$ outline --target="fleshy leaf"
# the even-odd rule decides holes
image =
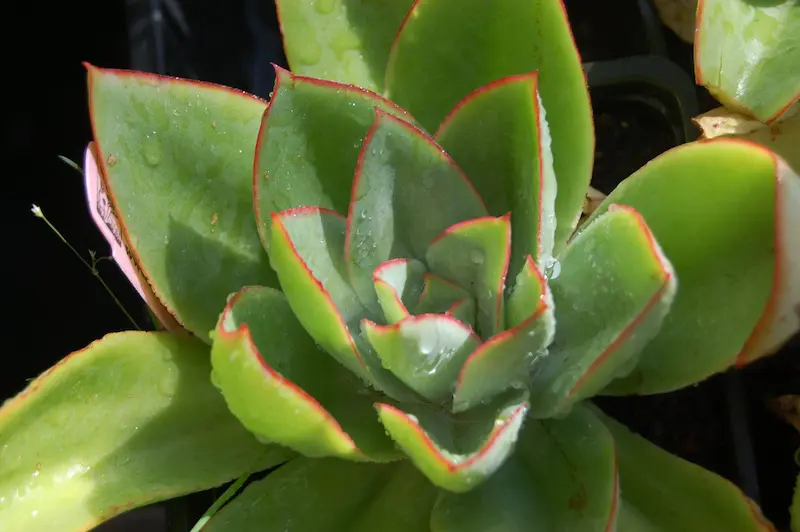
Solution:
[[[123,241],[116,213],[111,205],[102,180],[96,160],[93,143],[89,143],[85,151],[83,172],[85,180],[85,190],[87,198],[87,203],[93,220],[111,249],[111,256],[120,269],[148,306],[151,311],[156,322],[171,332],[180,333],[183,329],[166,307],[160,301],[138,268],[133,262],[126,245]]]
[[[452,281],[467,289],[474,295],[477,302],[477,332],[484,338],[489,338],[504,329],[504,298],[505,282],[509,264],[511,245],[511,233],[510,214],[499,218],[490,217],[478,218],[449,227],[434,240],[426,254],[427,263],[432,272]]]
[[[126,71],[100,69],[87,65],[91,119],[101,173],[111,206],[118,219],[121,236],[137,267],[160,300],[181,324],[204,340],[214,325],[228,295],[249,283],[277,287],[277,281],[258,238],[252,204],[252,160],[261,116],[265,108],[264,101],[234,90],[211,84]]]
[[[344,218],[333,211],[311,207],[293,209],[273,214],[270,257],[293,312],[314,341],[350,370],[396,399],[409,398],[409,390],[392,375],[381,367],[380,363],[367,347],[362,348],[358,333],[360,319],[371,316],[348,284],[343,253],[346,223]]]
[[[276,66],[276,80],[269,108],[264,114],[258,137],[254,164],[251,168],[259,233],[264,243],[268,245],[270,217],[271,213],[304,206],[329,208],[341,214],[347,214],[350,191],[362,142],[375,118],[375,107],[410,120],[405,111],[376,94],[355,86],[298,76]]]
[[[593,162],[594,142],[592,117],[585,77],[571,34],[562,0],[541,0],[523,2],[512,0],[418,0],[406,18],[393,46],[387,69],[386,90],[388,97],[406,109],[428,130],[435,131],[454,106],[471,92],[504,77],[539,71],[539,92],[547,107],[551,131],[555,173],[558,177],[558,195],[555,202],[560,222],[556,234],[556,253],[563,246],[579,216],[585,192],[589,184]],[[489,141],[478,129],[475,137]]]
[[[731,482],[709,471],[669,453],[652,444],[645,439],[631,432],[623,425],[594,409],[611,432],[617,447],[620,482],[620,488],[626,507],[630,507],[638,520],[649,525],[645,530],[722,530],[733,532],[774,532],[774,528],[763,516],[754,502],[749,499]]]
[[[376,298],[372,282],[372,272],[381,264],[393,258],[403,257],[423,259],[428,246],[442,231],[457,223],[486,215],[486,210],[480,197],[461,171],[449,157],[430,137],[409,123],[377,109],[375,122],[363,144],[353,184],[348,219],[348,233],[345,252],[354,289],[366,304],[370,305]]]
[[[726,107],[749,114],[765,122],[772,122],[800,98],[800,39],[800,5],[795,1],[773,2],[754,2],[750,0],[701,0],[698,5],[695,50],[695,70],[697,83],[706,86]]]
[[[364,464],[332,459],[315,459],[301,458],[292,461],[263,479],[253,483],[209,521],[203,532],[238,532],[256,530],[263,532],[310,532],[340,530],[350,532],[415,532],[428,530],[431,510],[436,496],[436,488],[407,461],[391,464]]]
[[[560,274],[550,280],[558,326],[553,343],[532,382],[532,414],[538,417],[549,417],[562,413],[577,401],[593,396],[612,380],[631,371],[642,349],[658,332],[676,294],[677,282],[672,268],[639,214],[631,207],[612,205],[606,214],[596,219],[572,241],[560,259]]]
[[[448,312],[452,309],[454,305],[459,304],[466,299],[472,299],[471,295],[467,290],[455,283],[437,275],[426,273],[424,276],[424,286],[413,312],[417,314],[435,313],[439,314]]]
[[[551,141],[544,111],[537,93],[538,76],[534,73],[503,78],[474,91],[458,104],[441,125],[436,135],[437,142],[449,153],[464,171],[486,203],[489,215],[500,216],[513,211],[511,222],[513,237],[510,270],[516,272],[522,268],[526,255],[532,255],[540,266],[548,265],[552,256],[556,226],[555,204],[557,187],[550,148]],[[571,225],[578,221],[571,207],[559,224]]]
[[[247,428],[263,440],[278,443],[311,457],[334,456],[356,460],[382,460],[398,458],[394,445],[387,437],[375,414],[369,392],[358,378],[318,348],[296,318],[282,293],[269,288],[251,287],[243,290],[231,298],[218,323],[212,350],[213,382],[222,392],[230,409]]]
[[[393,259],[376,268],[373,274],[374,288],[387,323],[396,323],[409,316],[408,308],[414,306],[418,300],[424,286],[425,265],[414,259]]]
[[[289,210],[273,214],[270,258],[293,311],[309,335],[343,365],[366,380],[370,380],[369,371],[355,344],[350,328],[366,316],[367,312],[346,281],[343,254],[346,223],[343,217],[332,211],[309,207]]]
[[[428,314],[417,316],[411,316],[393,325],[379,326],[368,320],[362,321],[362,329],[384,366],[403,382],[424,397],[432,401],[440,401],[452,393],[460,370],[466,359],[480,343],[480,339],[473,333],[471,328],[452,317],[440,314]]]
[[[629,205],[640,212],[674,269],[680,284],[680,289],[658,335],[645,347],[634,371],[627,377],[613,382],[607,393],[659,393],[674,390],[697,382],[736,363],[743,363],[774,351],[800,327],[800,318],[794,310],[800,296],[800,232],[796,231],[800,200],[800,178],[772,153],[757,145],[735,140],[719,139],[680,146],[655,159],[621,184],[593,214],[593,218],[602,215],[613,203]]]
[[[396,0],[380,2],[337,0],[277,0],[276,4],[287,58],[293,71],[299,74],[349,83],[382,92],[386,66],[392,42],[404,17],[413,4],[413,0]]]
[[[787,112],[784,118],[769,125],[722,107],[710,111],[695,118],[694,122],[700,127],[704,138],[711,139],[723,136],[728,137],[733,137],[757,143],[773,151],[784,159],[796,172],[800,172],[800,152],[796,148],[800,143],[800,103],[790,113]]]
[[[577,406],[564,420],[527,420],[514,455],[509,458],[505,465],[483,484],[466,494],[441,492],[431,519],[431,529],[440,532],[484,532],[488,531],[521,532],[579,531],[586,532],[606,532],[614,530],[618,506],[618,487],[614,441],[602,422],[583,406]],[[628,532],[641,532],[640,529],[619,529]]]
[[[509,310],[513,305],[515,317],[520,318],[511,328],[496,335],[483,344],[469,356],[459,375],[453,403],[453,412],[459,412],[468,409],[511,387],[527,388],[530,373],[538,359],[546,353],[545,349],[552,341],[555,328],[552,299],[545,280],[536,268],[532,258],[528,256],[525,266],[517,278],[518,282],[509,302]]]
[[[453,492],[466,492],[485,480],[499,468],[513,450],[529,404],[516,395],[510,400],[504,397],[502,403],[481,406],[455,419],[447,418],[445,414],[420,407],[414,409],[414,415],[387,404],[376,404],[382,422],[389,434],[417,467],[436,485]]]
[[[128,332],[109,335],[62,360],[0,408],[0,522],[5,530],[40,532],[57,530],[67,532],[87,530],[124,511],[147,504],[218,486],[243,474],[271,467],[291,457],[291,453],[259,443],[229,412],[222,397],[209,381],[208,347],[197,340],[163,333]]]

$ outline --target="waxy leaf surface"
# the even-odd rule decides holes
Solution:
[[[476,328],[481,337],[487,339],[504,329],[504,319],[505,283],[508,270],[511,248],[511,232],[510,215],[497,218],[491,217],[477,218],[454,225],[448,228],[436,238],[426,252],[427,263],[432,272],[441,276],[468,290],[474,296],[477,306]]]
[[[409,317],[393,325],[379,326],[367,320],[362,323],[362,329],[384,366],[408,386],[430,401],[442,401],[452,394],[459,371],[467,358],[480,343],[480,339],[473,333],[472,329],[451,316],[440,314],[428,314]]]
[[[398,455],[391,441],[385,435],[372,405],[372,395],[353,373],[344,368],[326,353],[320,350],[298,321],[282,293],[268,288],[250,287],[236,294],[230,301],[219,321],[212,350],[213,381],[222,392],[231,410],[246,427],[265,441],[275,442],[311,457],[335,456],[357,460],[396,459]]]
[[[696,83],[706,86],[726,107],[746,113],[766,122],[771,122],[789,108],[800,97],[800,3],[793,0],[770,2],[747,0],[699,0],[695,52]]]
[[[482,532],[493,530],[508,532],[540,532],[563,531],[607,532],[615,529],[618,495],[615,448],[613,439],[601,421],[585,408],[578,406],[565,419],[540,421],[528,420],[520,436],[516,452],[501,469],[482,485],[465,494],[441,493],[434,509],[430,529],[437,532]]]
[[[621,493],[624,507],[628,507],[625,518],[620,520],[620,530],[722,530],[733,532],[774,532],[775,528],[765,519],[755,503],[749,499],[731,482],[709,471],[669,453],[652,444],[645,439],[631,432],[624,426],[593,408],[594,412],[601,418],[613,436],[617,449]],[[629,528],[636,523],[637,528]]]
[[[800,232],[789,228],[796,214],[800,181],[772,153],[755,144],[722,139],[684,145],[673,149],[652,161],[621,184],[592,215],[594,219],[606,212],[609,205],[617,203],[632,206],[641,214],[674,270],[680,285],[677,295],[659,333],[644,349],[636,367],[629,376],[612,382],[606,393],[659,393],[673,390],[698,382],[734,364],[738,355],[743,362],[764,355],[787,339],[800,323],[790,299],[797,295],[796,278]]]
[[[555,203],[557,186],[553,166],[550,135],[543,108],[537,93],[538,78],[535,73],[504,78],[476,90],[459,103],[441,125],[436,135],[437,142],[450,154],[463,170],[485,202],[490,215],[499,216],[513,212],[511,221],[513,238],[510,271],[519,271],[527,255],[532,255],[539,265],[546,264],[552,255],[556,225]],[[567,225],[574,223],[574,213],[568,212],[560,223]]]
[[[98,159],[112,208],[119,221],[122,237],[136,264],[163,304],[189,330],[205,340],[225,303],[226,296],[247,284],[278,285],[258,238],[252,204],[252,164],[259,125],[265,102],[232,89],[210,84],[124,71],[100,69],[87,65],[91,119]]]
[[[291,453],[261,444],[231,415],[218,391],[211,384],[208,348],[197,339],[179,338],[166,333],[127,332],[110,335],[67,357],[28,385],[25,390],[0,408],[0,523],[4,529],[30,532],[85,531],[126,510],[220,485],[243,474],[271,467],[289,458]]]
[[[523,393],[513,393],[459,415],[453,416],[422,405],[412,406],[413,412],[405,412],[389,404],[377,404],[380,419],[389,434],[417,467],[436,485],[450,491],[462,493],[473,489],[500,468],[513,451],[529,405],[522,399]]]
[[[304,206],[329,208],[343,215],[347,215],[351,188],[362,143],[375,119],[375,108],[406,117],[406,112],[376,94],[354,86],[298,76],[276,67],[276,80],[271,101],[258,134],[252,182],[254,188],[259,234],[268,248],[270,217],[272,213]]]
[[[472,353],[461,368],[453,401],[453,412],[459,412],[468,409],[513,386],[525,389],[529,384],[531,371],[540,357],[546,354],[545,350],[552,340],[555,329],[552,298],[545,280],[529,255],[524,268],[517,277],[517,284],[509,300],[509,309],[513,306],[516,320],[510,328],[492,337]]]
[[[356,0],[277,0],[277,6],[285,52],[294,73],[358,85],[379,92],[383,90],[386,65],[391,45],[404,17],[413,4],[413,0],[372,1]]]
[[[613,379],[630,371],[644,345],[657,334],[674,298],[677,285],[674,272],[639,214],[629,207],[612,205],[606,214],[597,218],[572,241],[560,258],[560,272],[550,280],[555,308],[556,331],[554,340],[532,380],[532,414],[537,417],[550,417],[562,413],[575,402],[594,395]]]
[[[351,532],[408,532],[427,531],[431,510],[436,498],[436,488],[407,461],[391,464],[366,464],[330,459],[316,459],[300,458],[275,471],[264,479],[253,483],[214,517],[203,530],[207,532],[237,532],[253,530],[264,532],[300,532],[344,530]]]
[[[585,78],[569,27],[562,0],[492,0],[417,0],[396,37],[387,68],[386,91],[388,97],[406,109],[429,131],[435,131],[450,111],[471,92],[492,82],[508,76],[539,72],[538,90],[547,109],[558,188],[556,207],[559,217],[555,243],[557,252],[564,245],[579,215],[592,170],[594,142],[592,118]],[[475,137],[491,142],[492,136],[504,134],[494,130],[476,130]],[[562,219],[572,222],[561,224]]]
[[[392,259],[379,266],[373,273],[374,288],[387,323],[395,323],[409,316],[409,308],[414,308],[425,286],[425,267],[423,263],[414,259]]]
[[[427,248],[442,231],[457,223],[486,215],[486,210],[479,195],[450,157],[426,134],[403,120],[378,110],[375,119],[362,148],[351,196],[348,218],[346,253],[352,284],[367,306],[377,303],[372,278],[374,270],[383,263],[394,258],[409,258],[424,259]]]

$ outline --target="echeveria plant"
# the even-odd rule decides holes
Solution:
[[[381,3],[295,0],[278,3],[291,72],[278,68],[271,102],[211,84],[88,66],[93,139],[85,164],[89,203],[121,266],[168,331],[115,333],[66,358],[0,410],[0,525],[13,530],[83,530],[128,508],[219,485],[246,473],[284,464],[224,507],[202,530],[511,531],[773,530],[755,505],[728,481],[650,445],[586,401],[597,394],[651,394],[675,390],[770,353],[798,329],[800,290],[797,220],[800,180],[772,151],[742,141],[716,140],[681,146],[657,158],[620,185],[581,226],[576,228],[591,175],[593,136],[587,88],[562,5],[558,0],[428,0]]]

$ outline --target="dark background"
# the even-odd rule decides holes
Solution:
[[[30,210],[32,202],[40,205],[47,217],[87,259],[89,248],[101,256],[109,251],[86,211],[81,176],[57,158],[60,154],[82,164],[83,151],[90,138],[83,60],[102,67],[133,68],[223,83],[266,97],[272,86],[271,61],[284,63],[273,9],[268,0],[181,0],[182,16],[178,17],[162,4],[163,19],[152,19],[153,0],[93,0],[77,2],[15,2],[3,19],[4,94],[2,160],[6,187],[3,192],[2,229],[6,239],[2,261],[6,283],[6,345],[0,377],[0,400],[16,393],[30,380],[65,355],[108,333],[130,328],[130,324],[90,272]],[[744,447],[757,466],[756,488],[768,517],[785,525],[794,475],[791,454],[799,443],[796,432],[784,425],[765,407],[765,400],[778,393],[799,392],[796,338],[778,357],[745,370],[736,385],[725,375],[669,397],[635,400],[620,410],[620,417],[662,446],[745,485],[754,480],[736,459],[742,451],[731,436],[742,419],[752,442]],[[619,89],[592,90],[597,136],[596,176],[608,187],[676,143],[662,115],[618,98]],[[603,60],[651,52],[635,0],[574,0],[566,2],[583,60]],[[97,266],[107,283],[139,321],[146,321],[144,307],[112,262],[104,261]],[[691,49],[665,30],[663,52],[689,75],[691,71]],[[704,91],[697,89],[700,111],[715,105]]]

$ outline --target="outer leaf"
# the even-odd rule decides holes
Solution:
[[[421,262],[414,259],[391,259],[374,270],[373,277],[374,287],[384,316],[389,323],[395,323],[409,316],[408,308],[413,306],[419,298],[424,286],[425,266]]]
[[[265,103],[257,98],[221,86],[133,72],[98,69],[87,64],[91,120],[101,172],[112,207],[118,218],[122,237],[137,266],[162,302],[186,328],[204,339],[213,327],[228,294],[249,283],[276,286],[277,282],[258,239],[252,216],[252,200],[249,176],[252,168],[253,148]]]
[[[97,165],[94,144],[90,142],[85,151],[84,165],[85,187],[88,206],[94,222],[111,248],[111,255],[118,266],[151,310],[157,322],[169,331],[178,333],[183,330],[174,317],[158,298],[138,268],[133,262],[127,248],[123,242],[118,220],[116,214],[111,205]]]
[[[474,295],[477,302],[477,332],[484,338],[489,338],[504,329],[504,288],[509,265],[511,246],[511,236],[510,214],[499,218],[488,217],[478,218],[451,226],[438,236],[427,250],[426,257],[427,263],[432,272],[452,281],[467,289]]]
[[[350,199],[349,194],[362,142],[374,120],[376,107],[399,116],[409,118],[406,112],[376,94],[354,86],[298,76],[276,66],[276,79],[272,99],[263,119],[258,136],[253,173],[256,213],[261,238],[267,246],[271,213],[304,206],[314,206],[332,209],[342,214],[346,213]]]
[[[466,361],[460,372],[453,402],[453,412],[459,412],[470,408],[513,386],[524,389],[529,385],[530,373],[538,359],[546,353],[545,349],[552,341],[555,328],[552,299],[545,280],[529,255],[525,266],[517,279],[517,284],[509,305],[521,319],[509,329],[493,337],[473,352]],[[521,314],[524,306],[522,299],[528,299],[531,304],[528,312]]]
[[[474,410],[458,419],[452,420],[443,418],[440,414],[417,408],[414,415],[387,404],[377,404],[380,419],[391,437],[409,456],[411,460],[434,484],[453,492],[466,492],[485,480],[499,468],[513,450],[528,407],[527,402],[520,401],[518,396]]]
[[[353,532],[412,532],[428,530],[430,511],[435,499],[435,488],[407,461],[389,465],[361,464],[331,459],[314,459],[300,458],[287,464],[265,478],[248,486],[243,493],[220,511],[203,530],[207,532],[237,532],[255,530],[266,532],[324,532],[338,530]]]
[[[367,305],[377,304],[372,278],[373,271],[381,264],[393,258],[403,257],[423,259],[427,248],[437,235],[454,224],[486,215],[486,209],[479,195],[450,157],[427,135],[409,123],[377,109],[375,121],[364,142],[353,184],[348,219],[348,231],[345,254],[349,258],[348,266],[355,291]]]
[[[634,372],[627,378],[613,383],[613,393],[657,393],[677,389],[699,381],[733,364],[737,358],[743,363],[769,353],[778,347],[800,327],[800,317],[793,311],[800,297],[797,274],[800,233],[795,230],[800,198],[800,179],[770,152],[754,144],[730,140],[716,140],[685,145],[674,149],[654,160],[620,185],[592,215],[598,217],[613,203],[630,205],[640,212],[672,265],[681,284],[680,290],[658,336],[647,345]]]
[[[604,216],[599,217],[573,240],[561,258],[560,275],[549,282],[555,303],[557,327],[554,341],[532,382],[532,413],[538,417],[549,417],[562,413],[577,401],[593,396],[614,378],[630,372],[641,350],[658,332],[675,296],[676,280],[672,268],[639,214],[630,207],[612,205]]]
[[[594,143],[591,112],[584,74],[570,31],[565,10],[560,0],[536,0],[521,2],[517,0],[417,0],[399,32],[389,59],[386,88],[389,97],[411,112],[424,127],[435,131],[449,111],[472,91],[501,78],[539,71],[539,91],[546,104],[550,119],[555,172],[558,177],[558,192],[556,207],[560,219],[571,220],[556,229],[556,252],[565,243],[579,214],[591,174]]]
[[[297,320],[282,293],[268,288],[252,287],[243,290],[231,298],[217,326],[212,352],[215,385],[220,388],[231,410],[247,428],[264,440],[282,444],[310,457],[335,456],[357,460],[373,459],[378,460],[398,458],[393,443],[386,436],[374,412],[370,395],[356,377],[319,349]]]
[[[288,453],[259,444],[228,411],[224,401],[208,380],[210,369],[206,346],[196,340],[159,333],[128,332],[110,335],[63,359],[0,409],[0,522],[5,530],[36,532],[87,530],[128,509],[220,485],[244,473],[269,467],[287,458]]]
[[[734,137],[757,143],[773,151],[784,159],[796,172],[800,172],[800,152],[796,148],[800,143],[800,104],[790,117],[786,112],[785,117],[769,126],[759,121],[721,107],[694,118],[695,123],[701,128],[704,138],[710,139],[722,136],[729,137]]]
[[[723,530],[732,532],[757,531],[775,531],[774,527],[764,518],[757,506],[732,483],[702,468],[668,453],[639,436],[632,433],[624,426],[594,409],[611,432],[617,445],[621,491],[626,506],[630,506],[638,521],[650,526],[630,530]]]
[[[614,530],[618,503],[618,490],[614,441],[600,420],[584,407],[577,407],[564,420],[528,421],[521,435],[516,452],[497,473],[484,484],[465,494],[441,493],[433,512],[431,530],[437,532],[543,532],[560,531],[605,532]]]
[[[480,344],[480,340],[469,327],[454,318],[440,314],[429,314],[409,317],[393,325],[379,326],[368,320],[362,321],[362,329],[384,366],[411,388],[431,401],[441,401],[453,392],[457,376],[464,362],[473,350]]]
[[[511,223],[513,236],[510,269],[515,272],[521,269],[528,254],[532,255],[540,266],[548,266],[552,255],[556,225],[555,203],[557,187],[553,165],[549,130],[537,91],[538,75],[534,73],[503,78],[472,92],[456,106],[441,125],[436,135],[437,141],[454,159],[465,172],[485,202],[490,215],[500,216],[513,211]],[[574,212],[566,212],[560,223],[569,226],[576,221]]]
[[[345,0],[280,0],[276,2],[287,58],[293,71],[300,74],[354,84],[373,90],[382,91],[386,65],[392,41],[405,15],[411,7],[413,0],[395,0],[388,2],[377,2]]]
[[[705,86],[726,106],[752,115],[763,121],[772,122],[800,98],[800,49],[800,5],[795,1],[771,2],[755,2],[751,0],[700,0],[697,13],[697,31],[695,47],[695,69],[697,83]]]

